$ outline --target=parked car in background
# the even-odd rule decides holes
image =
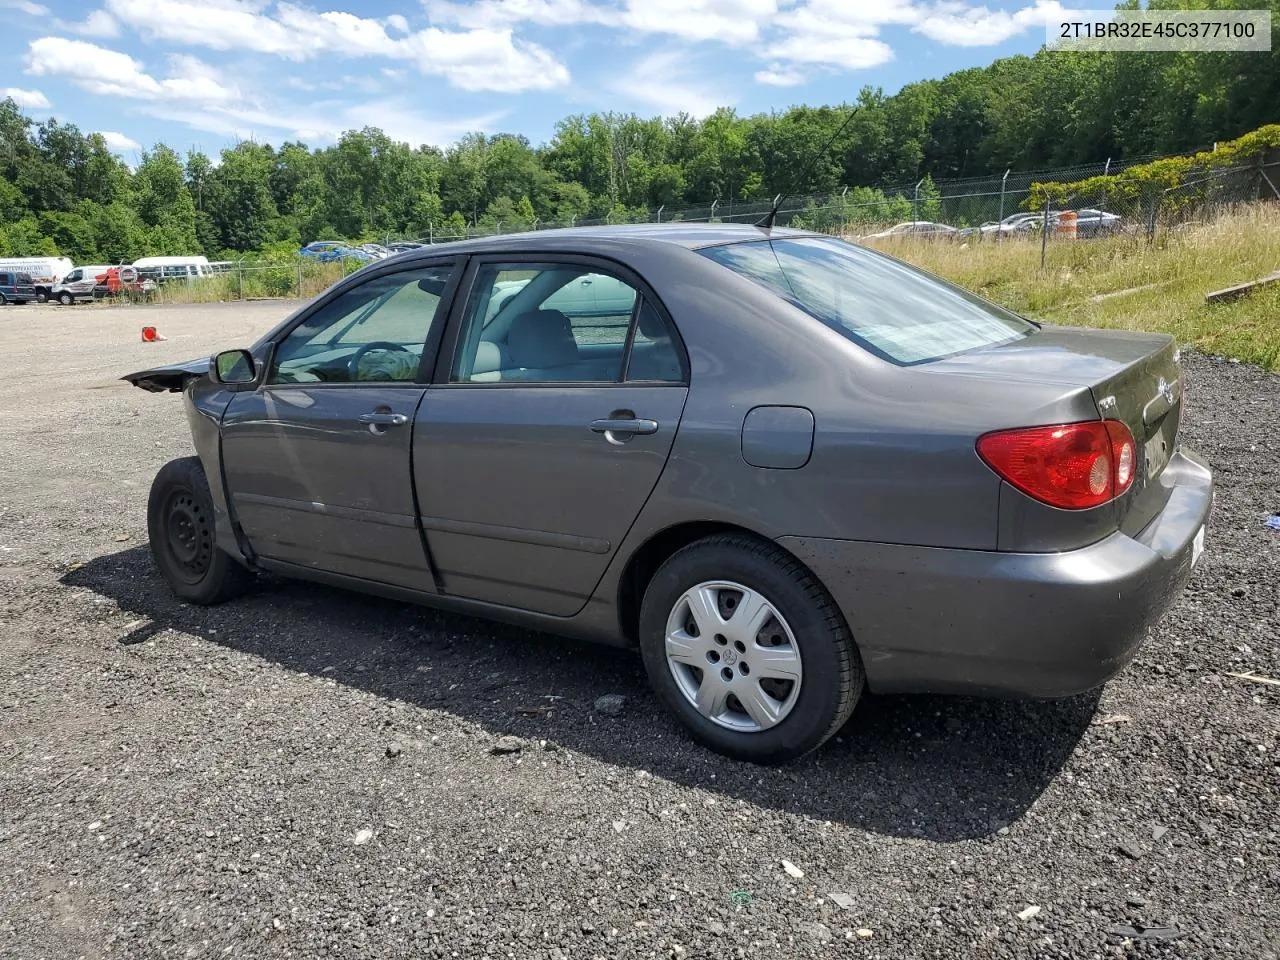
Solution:
[[[94,291],[99,277],[104,275],[112,267],[109,265],[80,265],[70,271],[50,288],[50,298],[65,306],[69,306],[78,301],[94,299]]]
[[[298,255],[321,262],[331,262],[346,259],[351,259],[363,262],[370,262],[375,259],[372,255],[361,249],[341,241],[315,241],[298,250]]]
[[[10,304],[23,304],[36,299],[36,290],[30,274],[7,269],[0,268],[0,306]]]
[[[392,255],[392,251],[388,247],[375,243],[361,244],[358,248],[375,259],[384,259]]]
[[[1214,490],[1209,466],[1177,443],[1184,374],[1171,336],[1040,325],[887,255],[824,235],[742,225],[649,224],[500,236],[441,245],[376,264],[345,278],[245,349],[128,374],[144,390],[181,392],[197,455],[161,466],[148,496],[148,532],[157,567],[179,599],[207,605],[232,598],[264,570],[637,649],[660,702],[705,745],[740,759],[776,763],[808,753],[840,730],[864,691],[1064,696],[1095,688],[1124,667],[1200,561]]]
[[[1092,208],[1084,208],[1077,211],[1077,237],[1093,237],[1107,235],[1117,232],[1122,228],[1123,220],[1119,215]]]
[[[1010,215],[998,222],[989,221],[976,228],[967,228],[963,233],[967,238],[976,235],[981,239],[1000,239],[1004,237],[1034,233],[1041,225],[1043,213],[1019,212]]]
[[[387,245],[388,249],[394,253],[400,253],[429,246],[427,244],[414,241],[396,241]]]
[[[862,240],[870,240],[891,238],[908,237],[923,239],[949,239],[954,237],[960,232],[955,228],[945,224],[926,221],[913,221],[898,224],[886,230],[863,237]]]
[[[142,258],[134,262],[132,266],[137,269],[141,277],[162,283],[179,279],[192,280],[213,275],[208,258],[200,255],[190,256],[156,256]]]

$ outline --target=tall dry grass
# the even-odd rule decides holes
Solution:
[[[1182,343],[1280,371],[1280,284],[1263,288],[1232,304],[1209,306],[1204,301],[1205,293],[1280,271],[1280,203],[1242,206],[1208,223],[1162,230],[1150,246],[1144,234],[1075,241],[1049,239],[1044,270],[1040,269],[1039,237],[998,242],[957,243],[904,240],[875,241],[868,244],[944,277],[1023,314],[1052,323],[1169,332]]]

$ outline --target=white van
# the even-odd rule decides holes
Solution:
[[[37,300],[42,301],[49,299],[51,286],[73,269],[73,261],[64,257],[26,257],[24,258],[0,258],[0,270],[25,273],[30,276],[35,287]]]
[[[134,262],[133,266],[138,269],[140,276],[153,280],[158,283],[180,278],[191,279],[210,276],[214,273],[207,258],[203,256],[154,256],[142,258]]]
[[[79,300],[92,300],[97,277],[106,273],[110,266],[104,265],[78,265],[50,287],[49,298],[68,306]]]

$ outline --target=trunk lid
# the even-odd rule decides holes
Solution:
[[[1031,383],[1059,383],[1066,387],[1088,387],[1101,418],[1122,420],[1133,434],[1138,454],[1137,472],[1133,485],[1117,502],[1119,527],[1130,534],[1144,527],[1162,508],[1170,493],[1158,481],[1175,448],[1184,384],[1175,341],[1168,335],[1047,326],[1023,339],[950,357],[929,365],[935,372]]]

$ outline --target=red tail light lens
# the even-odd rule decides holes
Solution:
[[[982,459],[1003,479],[1035,499],[1063,509],[1084,509],[1101,505],[1124,493],[1133,483],[1136,464],[1136,451],[1132,434],[1124,423],[1117,420],[1107,420],[1003,430],[984,435],[977,441],[977,450]]]

